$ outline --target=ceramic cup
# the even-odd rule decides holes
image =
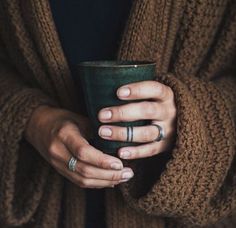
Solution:
[[[91,61],[89,62],[82,62],[78,64],[78,78],[83,90],[88,116],[92,124],[94,132],[93,131],[94,138],[90,143],[98,149],[106,153],[116,156],[119,148],[121,147],[133,145],[138,145],[138,143],[106,140],[101,138],[98,134],[98,130],[102,123],[98,119],[98,112],[103,108],[114,106],[117,106],[131,102],[139,102],[142,100],[124,101],[119,99],[116,94],[118,88],[127,84],[147,80],[154,80],[155,76],[155,63],[151,62],[127,61]],[[125,127],[130,126],[140,126],[148,124],[147,120],[142,121],[124,122],[119,122],[105,123],[103,124],[123,126]]]

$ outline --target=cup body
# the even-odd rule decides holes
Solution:
[[[141,144],[140,143],[128,142],[114,141],[102,139],[98,134],[98,129],[102,124],[98,118],[98,112],[103,108],[122,105],[132,102],[140,102],[141,100],[124,101],[119,99],[116,94],[118,88],[122,86],[130,83],[148,80],[154,80],[155,76],[155,63],[151,62],[125,61],[94,61],[90,62],[81,62],[78,66],[78,72],[79,82],[82,86],[88,115],[93,127],[94,133],[93,131],[94,138],[90,143],[95,147],[104,152],[116,156],[119,148],[122,147]],[[107,123],[110,125],[116,125],[125,127],[132,126],[140,126],[147,125],[149,121],[145,120],[138,120],[140,121],[126,122],[117,122]]]

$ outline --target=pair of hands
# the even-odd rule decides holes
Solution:
[[[91,128],[89,120],[85,117],[76,114],[66,110],[45,106],[41,106],[34,111],[28,124],[25,133],[25,137],[54,168],[61,174],[77,185],[83,188],[96,188],[113,187],[118,184],[129,180],[134,174],[130,168],[123,166],[121,159],[104,153],[90,145],[87,140],[91,138]],[[133,141],[146,143],[138,146],[124,147],[119,149],[118,156],[123,159],[135,159],[153,156],[168,149],[172,144],[176,130],[175,124],[176,116],[176,110],[173,91],[167,86],[156,81],[144,81],[126,85],[121,87],[117,90],[117,96],[123,100],[146,100],[138,102],[132,103],[119,106],[107,107],[101,110],[98,114],[98,118],[103,124],[99,129],[98,135],[107,140],[126,141],[127,137],[126,128],[117,126],[113,126],[108,123],[117,122],[143,120],[151,120],[152,123],[160,125],[165,131],[165,139],[159,142],[153,141],[158,137],[159,131],[155,126],[148,126],[134,127],[133,136]],[[68,170],[68,162],[72,156],[78,159],[75,172]]]

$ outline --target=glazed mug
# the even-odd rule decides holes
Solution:
[[[88,116],[91,121],[93,130],[93,139],[90,143],[96,148],[106,153],[116,156],[119,148],[122,147],[141,144],[140,143],[105,140],[98,135],[98,128],[104,124],[100,122],[98,118],[98,112],[102,109],[107,107],[123,105],[132,102],[140,102],[141,100],[125,101],[118,98],[116,94],[117,89],[122,86],[130,83],[148,80],[154,80],[156,64],[154,62],[136,61],[89,61],[87,62],[82,62],[78,64],[78,78],[83,90]],[[149,124],[147,120],[138,120],[140,121],[126,122],[119,122],[105,123],[111,125],[116,125],[125,127],[132,126],[141,126]]]

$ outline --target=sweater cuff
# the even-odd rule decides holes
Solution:
[[[19,182],[18,178],[23,178],[23,172],[30,164],[26,165],[27,161],[21,158],[26,151],[22,151],[23,133],[33,111],[39,106],[43,105],[58,106],[57,102],[53,100],[37,89],[25,88],[26,89],[19,90],[7,100],[1,108],[0,117],[0,130],[1,134],[0,149],[0,170],[1,168],[0,183],[1,194],[0,201],[0,220],[6,221],[6,224],[17,225],[23,224],[29,220],[35,212],[40,202],[43,187],[47,179],[48,167],[41,161],[35,161],[34,166],[40,170],[39,172],[30,174],[31,181],[27,181],[28,185],[16,188],[22,190],[21,195],[27,195],[27,198],[23,197],[19,197],[19,192],[15,192],[16,183],[24,183],[27,176],[24,176],[24,180]],[[31,154],[25,157],[30,160],[27,162],[32,162]],[[22,211],[22,207],[27,209]]]
[[[161,75],[157,80],[171,87],[174,92],[177,111],[177,136],[174,148],[170,151],[163,164],[163,170],[160,175],[158,170],[160,165],[159,161],[160,155],[135,161],[126,161],[130,167],[134,169],[135,177],[128,182],[121,184],[120,188],[125,199],[130,206],[143,213],[159,216],[177,218],[188,223],[202,225],[216,222],[219,217],[226,216],[230,210],[230,206],[223,202],[221,208],[214,214],[211,200],[215,197],[219,189],[222,185],[234,157],[235,133],[234,124],[231,117],[231,109],[227,105],[226,99],[213,83],[203,82],[194,78],[184,78],[184,83],[173,75]],[[223,211],[226,206],[227,210]]]

